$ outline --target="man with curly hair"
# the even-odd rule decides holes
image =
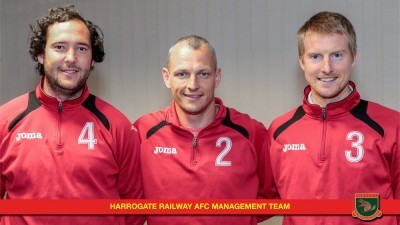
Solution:
[[[40,81],[35,90],[14,99],[0,107],[0,195],[8,199],[141,199],[143,194],[138,152],[140,145],[136,132],[132,131],[130,122],[121,112],[101,99],[89,93],[86,82],[96,62],[102,62],[104,58],[103,35],[100,28],[85,19],[71,6],[49,9],[49,14],[31,26],[32,35],[29,51],[34,61],[38,62],[37,69],[41,77]],[[144,224],[143,218],[131,216],[31,216],[1,216],[1,225],[40,224],[108,224]]]

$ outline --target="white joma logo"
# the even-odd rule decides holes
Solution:
[[[177,154],[177,150],[176,148],[164,147],[155,147],[154,152],[154,154]]]
[[[18,133],[16,139],[18,141],[20,141],[22,139],[42,139],[42,134],[40,133]]]
[[[306,149],[306,148],[305,144],[284,144],[283,152],[292,151],[305,151]]]

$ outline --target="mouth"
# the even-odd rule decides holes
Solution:
[[[68,74],[74,74],[79,72],[79,70],[77,69],[60,69],[61,72]]]
[[[184,96],[192,99],[197,99],[203,96],[202,94],[183,94]]]
[[[324,78],[316,78],[320,81],[325,82],[327,83],[335,81],[335,80],[339,78],[335,77],[326,77]]]

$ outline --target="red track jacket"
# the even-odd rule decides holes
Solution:
[[[271,144],[270,153],[274,177],[281,199],[355,199],[355,193],[379,193],[381,199],[400,199],[400,138],[399,122],[400,116],[398,112],[369,101],[361,100],[354,83],[350,83],[354,90],[348,97],[341,101],[329,104],[324,108],[306,102],[311,89],[309,85],[305,90],[303,105],[275,119],[270,126]],[[347,216],[285,216],[283,225],[303,225],[307,224],[322,225],[366,224],[360,220],[352,217],[351,213]],[[400,224],[394,216],[385,216],[367,224],[393,225]]]
[[[0,186],[1,196],[7,191],[7,199],[133,199],[142,198],[142,185],[139,161],[139,140],[136,132],[131,130],[131,124],[121,112],[102,100],[90,94],[86,86],[81,97],[70,101],[59,102],[55,99],[44,94],[39,83],[35,91],[21,96],[5,104],[0,107],[0,165],[1,173]],[[107,215],[109,216],[2,216],[0,224],[5,225],[56,225],[70,225],[85,224],[106,225],[143,224],[144,220],[137,217],[130,217]]]
[[[195,136],[191,132],[180,126],[173,102],[168,108],[144,116],[138,119],[134,125],[139,131],[141,142],[141,161],[145,198],[152,199],[243,199],[272,198],[273,181],[268,157],[265,153],[268,145],[268,138],[267,131],[263,124],[231,108],[225,107],[220,99],[215,98],[215,104],[219,105],[219,110],[214,121]],[[148,216],[148,225],[207,224],[252,225],[257,224],[257,218],[250,216]]]

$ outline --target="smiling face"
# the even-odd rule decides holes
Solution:
[[[304,42],[304,54],[299,57],[300,66],[304,71],[306,80],[311,87],[313,103],[324,107],[330,103],[339,101],[345,98],[350,94],[350,90],[348,87],[348,83],[350,79],[351,71],[355,64],[357,56],[356,52],[353,57],[349,48],[349,43],[347,35],[335,33],[323,34],[313,32],[309,32],[305,35]]]
[[[196,115],[213,114],[215,109],[214,106],[214,90],[218,87],[221,77],[221,72],[219,68],[215,68],[213,56],[206,44],[202,44],[199,49],[194,49],[187,45],[187,42],[181,42],[175,46],[170,54],[169,67],[162,70],[164,81],[166,86],[171,89],[173,99],[175,100],[177,114],[181,118],[186,115]]]
[[[55,23],[49,26],[47,33],[47,39],[44,54],[38,55],[38,61],[44,65],[44,72],[45,70],[43,89],[46,94],[56,98],[60,101],[75,99],[81,95],[84,86],[89,76],[90,71],[95,62],[92,59],[92,52],[89,31],[84,23],[79,20],[74,19],[65,22]]]

